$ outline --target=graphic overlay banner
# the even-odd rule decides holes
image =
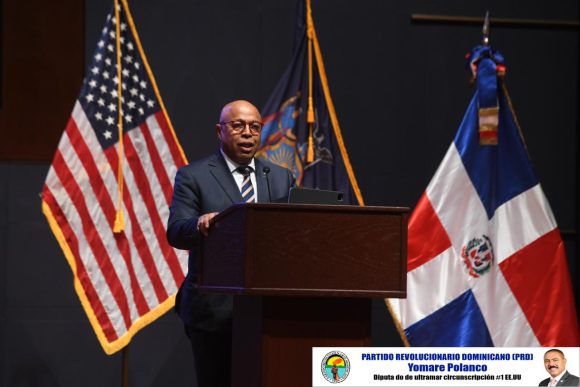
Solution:
[[[173,249],[168,243],[165,235],[173,182],[177,169],[187,162],[171,125],[143,50],[125,0],[114,7],[108,16],[81,90],[59,144],[42,190],[42,209],[62,249],[74,275],[74,286],[92,326],[105,352],[110,355],[127,345],[135,333],[173,307],[176,292],[187,269],[187,252]]]
[[[544,355],[549,348],[524,348],[520,347],[500,348],[479,347],[463,348],[439,348],[417,347],[413,348],[373,347],[315,347],[312,353],[312,387],[323,387],[334,385],[366,387],[371,386],[444,386],[448,387],[459,386],[537,386],[551,376],[545,368]],[[559,347],[566,360],[566,371],[571,375],[567,380],[578,380],[572,378],[579,375],[580,361],[580,347]]]

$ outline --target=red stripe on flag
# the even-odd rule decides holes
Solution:
[[[134,243],[138,251],[139,255],[153,287],[156,296],[159,302],[163,302],[168,296],[166,290],[155,265],[154,260],[149,248],[149,235],[146,237],[140,226],[139,220],[134,210],[133,200],[129,191],[125,188],[123,192],[123,201],[129,217],[131,221],[131,227]],[[104,152],[111,166],[115,168],[118,162],[117,151],[114,147],[110,147]],[[125,180],[123,180],[124,187],[127,187]]]
[[[125,207],[131,220],[131,227],[134,243],[139,253],[139,256],[147,273],[152,285],[159,303],[164,302],[168,296],[167,292],[154,262],[153,256],[149,248],[149,240],[146,238],[135,213],[132,197],[128,190],[124,190],[124,199]],[[142,277],[142,281],[147,280]]]
[[[451,243],[448,235],[440,221],[426,194],[427,193],[423,193],[409,220],[408,229],[408,259],[407,270],[409,272],[433,259],[451,246]]]
[[[100,269],[114,298],[119,306],[127,330],[131,326],[131,322],[127,298],[118,276],[111,262],[111,257],[109,257],[100,235],[99,235],[93,222],[91,214],[86,205],[85,199],[75,179],[64,160],[61,152],[57,149],[53,162],[53,168],[62,183],[78,213],[82,223],[82,230]]]
[[[171,203],[172,189],[172,183],[167,175],[163,162],[159,154],[158,149],[151,135],[149,126],[145,122],[140,126],[141,132],[145,140],[146,144],[153,167],[159,180],[160,186],[163,190],[165,197],[168,207]]]
[[[124,135],[125,155],[134,177],[135,183],[147,210],[154,233],[162,252],[164,258],[173,276],[174,281],[178,285],[183,281],[184,275],[174,250],[169,244],[165,235],[165,226],[161,219],[153,200],[153,195],[149,181],[133,145],[130,136]],[[117,164],[117,154],[115,148],[109,148],[105,153],[112,166]],[[146,266],[147,272],[151,271],[150,275],[159,275],[152,259],[150,263]],[[125,199],[131,199],[126,195],[124,195]],[[164,286],[163,291],[166,295],[166,290]],[[136,219],[133,221],[137,222],[140,220]],[[151,234],[148,238],[154,237]],[[135,213],[131,216],[135,217]],[[126,182],[123,183],[127,186]]]
[[[77,278],[81,285],[92,310],[108,341],[115,341],[118,337],[91,280],[88,275],[85,267],[80,257],[77,238],[61,208],[56,201],[51,191],[44,185],[42,193],[43,200],[49,207],[54,218],[61,230],[74,259],[76,267],[76,272],[72,274]]]
[[[148,212],[156,236],[164,257],[169,267],[174,279],[175,283],[180,285],[184,277],[176,254],[172,247],[167,243],[166,232],[164,222],[161,218],[153,199],[153,193],[150,185],[150,181],[147,176],[129,135],[124,135],[125,151],[125,155],[134,177],[135,182],[140,192]]]
[[[163,135],[168,146],[170,150],[172,157],[177,168],[179,168],[185,165],[185,161],[180,150],[172,131],[169,127],[166,117],[162,111],[155,112],[155,118],[159,125],[162,130]]]
[[[106,188],[105,184],[88,147],[81,135],[75,122],[71,120],[65,130],[69,137],[71,144],[78,156],[87,172],[91,186],[101,208],[107,219],[109,225],[112,231],[116,210],[111,198]],[[125,234],[113,234],[118,248],[127,267],[132,289],[134,303],[140,316],[145,314],[150,310],[148,306],[138,282],[132,262],[130,249]]]
[[[521,307],[534,332],[542,346],[580,346],[580,335],[575,310],[574,300],[564,248],[558,229],[554,229],[517,252],[507,259],[500,263],[500,267],[514,295]]]

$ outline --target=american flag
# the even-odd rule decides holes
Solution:
[[[75,289],[105,352],[110,355],[127,345],[135,333],[174,306],[175,293],[183,280],[187,265],[187,252],[175,250],[166,242],[166,221],[172,193],[172,182],[178,168],[187,162],[171,125],[143,50],[127,5],[124,0],[108,16],[81,90],[59,144],[42,190],[42,209],[73,271]],[[112,232],[121,194],[125,228],[120,232]],[[118,141],[119,97],[122,102],[122,142]],[[117,29],[119,32],[121,77],[118,76],[117,53]],[[119,81],[123,89],[120,97],[118,91]],[[118,173],[120,159],[123,172]]]

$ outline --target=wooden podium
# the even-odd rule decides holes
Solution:
[[[203,241],[199,263],[199,287],[200,291],[235,294],[232,366],[232,386],[268,386],[285,387],[310,386],[312,382],[312,347],[370,346],[371,332],[371,298],[406,298],[407,208],[280,204],[236,204],[214,217],[211,233]]]

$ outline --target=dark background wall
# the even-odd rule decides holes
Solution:
[[[412,13],[482,16],[489,9],[493,17],[579,21],[579,6],[577,0],[483,1],[445,1],[313,0],[313,14],[333,97],[350,158],[367,204],[413,206],[433,175],[451,141],[473,92],[468,86],[463,55],[482,39],[480,26],[412,24],[409,18]],[[210,154],[217,146],[213,128],[223,103],[243,97],[262,107],[290,59],[294,29],[295,0],[134,0],[130,4],[141,39],[176,132],[190,160]],[[74,292],[70,270],[40,211],[39,192],[51,161],[45,157],[18,157],[9,152],[0,160],[0,386],[111,386],[121,382],[121,355],[107,356],[102,352]],[[576,249],[578,160],[578,29],[492,27],[491,43],[507,58],[507,83],[526,138],[531,157],[561,229],[571,231],[565,234],[572,279],[578,296],[578,269]],[[129,351],[129,376],[131,386],[192,385],[192,355],[177,317],[170,313],[135,336]],[[112,0],[85,0],[83,9],[68,17],[84,18],[84,37],[79,44],[73,35],[60,61],[80,61],[89,61]],[[18,95],[25,96],[31,108],[15,122],[27,122],[27,115],[37,117],[38,107],[52,97],[67,107],[53,112],[62,122],[49,121],[42,129],[47,149],[54,149],[80,87],[80,82],[67,96],[46,90],[32,93],[23,87]],[[376,301],[373,313],[374,345],[401,345],[382,302]],[[3,21],[2,115],[9,114],[4,86],[15,74],[6,70],[7,40],[38,50],[13,29],[8,37]],[[51,13],[44,13],[44,19],[65,12],[66,2],[53,2]],[[5,124],[2,131],[26,130],[27,125]],[[20,27],[23,31],[39,24],[25,18]],[[11,0],[1,3],[4,17],[7,5],[31,3]],[[3,149],[14,147],[2,136]]]

